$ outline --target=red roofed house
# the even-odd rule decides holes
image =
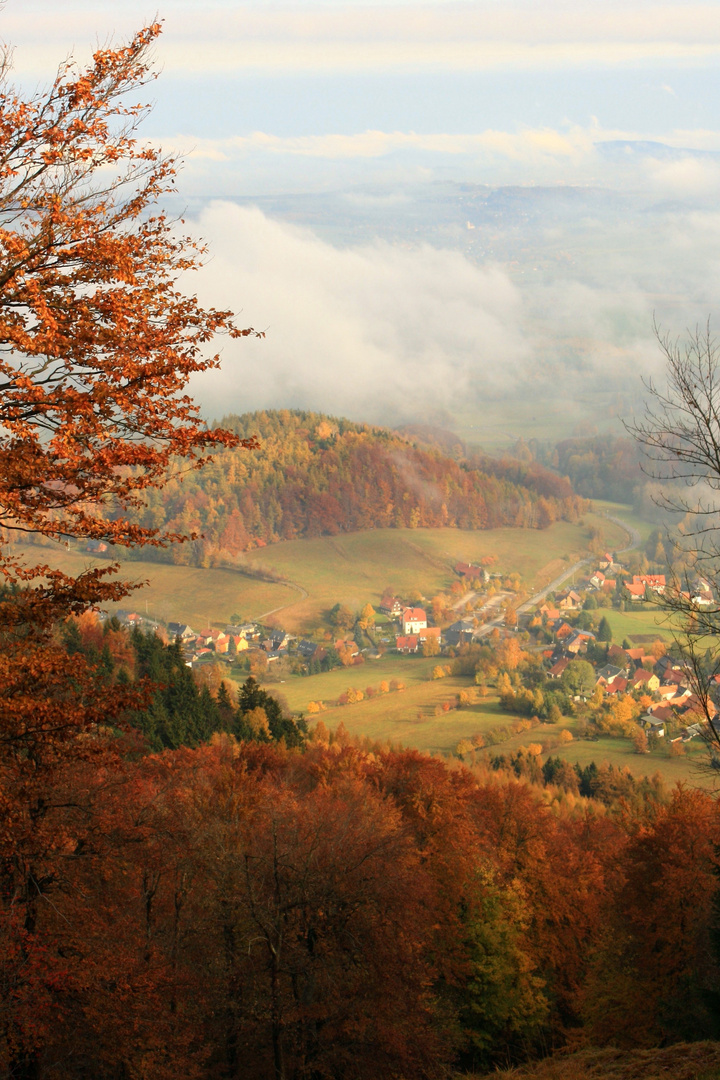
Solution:
[[[426,627],[419,630],[417,634],[418,638],[421,643],[429,639],[435,639],[440,643],[441,633],[441,629],[438,627]]]
[[[646,574],[644,575],[634,575],[631,583],[626,581],[625,588],[633,600],[640,600],[644,598],[646,590],[658,593],[663,593],[665,589],[666,583],[665,575],[654,575]]]
[[[396,637],[396,648],[399,652],[412,653],[417,652],[419,641],[417,635],[410,635],[408,636],[400,636]]]
[[[404,635],[416,634],[418,631],[427,627],[427,616],[425,610],[421,608],[405,608],[402,614],[402,624]]]
[[[383,596],[379,605],[379,611],[384,614],[394,617],[398,617],[402,614],[403,606],[401,602],[397,597],[391,596]]]
[[[631,687],[635,689],[643,687],[650,692],[656,691],[660,685],[660,681],[657,675],[642,667],[638,669],[631,675],[630,682]]]
[[[551,678],[560,678],[562,674],[571,661],[570,658],[561,658],[554,666],[550,668],[548,673]]]
[[[628,685],[628,681],[622,676],[617,676],[608,682],[605,687],[605,694],[612,695],[620,693],[624,693]]]

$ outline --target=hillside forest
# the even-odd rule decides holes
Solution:
[[[220,426],[246,442],[254,437],[260,444],[254,448],[224,448],[202,471],[189,471],[176,462],[175,475],[162,487],[144,492],[144,507],[130,516],[142,528],[198,537],[189,543],[142,551],[144,557],[206,567],[250,549],[285,540],[384,527],[448,527],[487,529],[508,526],[542,529],[560,519],[577,520],[586,506],[567,480],[540,465],[476,454],[455,460],[435,448],[419,445],[392,431],[299,411],[277,410],[224,418]]]

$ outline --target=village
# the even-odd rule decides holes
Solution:
[[[641,610],[661,598],[667,586],[664,574],[654,573],[632,574],[607,551],[587,574],[573,574],[573,586],[526,599],[517,581],[502,579],[482,566],[460,562],[453,566],[454,583],[447,596],[429,602],[417,597],[408,599],[385,592],[375,608],[368,603],[358,614],[337,603],[328,616],[329,626],[306,638],[236,617],[226,626],[211,625],[199,631],[181,622],[160,623],[136,612],[116,611],[118,622],[178,642],[186,665],[198,671],[210,665],[223,665],[231,677],[286,678],[357,666],[395,653],[399,663],[414,656],[456,658],[511,638],[541,661],[544,686],[563,689],[576,710],[587,704],[632,698],[642,706],[633,710],[635,724],[653,740],[683,743],[702,735],[704,726],[716,716],[720,701],[720,677],[713,680],[713,694],[703,702],[697,695],[692,673],[682,658],[669,652],[660,635],[635,634],[620,644],[614,642],[603,610],[618,608]],[[699,577],[684,596],[693,606],[709,608],[716,602],[709,584]],[[584,678],[578,686],[576,661],[584,661]]]

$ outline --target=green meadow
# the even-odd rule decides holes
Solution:
[[[633,636],[650,636],[654,639],[661,639],[669,643],[672,637],[671,626],[667,615],[658,608],[646,603],[639,603],[637,611],[619,611],[603,608],[599,613],[607,618],[613,634],[613,642],[620,644],[626,638],[632,642]]]
[[[271,609],[290,603],[297,597],[298,591],[289,585],[258,580],[232,569],[207,569],[134,560],[121,563],[120,577],[143,585],[120,603],[104,605],[110,612],[117,609],[134,610],[160,620],[185,622],[197,629],[216,623],[224,625],[236,613],[249,620],[256,619]],[[68,551],[60,547],[27,548],[29,558],[42,561],[72,575],[92,566],[108,566],[108,560],[96,558],[82,551]]]
[[[519,573],[528,590],[540,588],[588,552],[590,526],[601,527],[608,547],[624,544],[626,532],[599,515],[587,514],[582,523],[559,522],[542,531],[507,528],[481,531],[450,529],[382,529],[285,542],[248,552],[235,566],[207,569],[136,560],[121,563],[121,576],[146,584],[118,606],[135,608],[163,621],[184,621],[195,627],[226,623],[235,612],[248,620],[260,619],[294,633],[307,633],[322,624],[330,607],[339,602],[356,611],[369,602],[376,606],[386,587],[406,597],[414,591],[428,597],[449,588],[454,579],[453,566],[458,561],[476,562],[489,555],[495,558],[491,570],[504,574]],[[109,562],[77,549],[45,547],[28,549],[30,556],[72,573]],[[262,581],[243,572],[244,566],[254,574],[264,570],[279,581]]]
[[[382,529],[281,543],[246,554],[247,561],[300,585],[309,595],[275,616],[274,621],[293,632],[321,624],[325,612],[338,601],[356,611],[368,602],[376,605],[386,587],[404,596],[415,590],[427,597],[449,587],[453,580],[452,566],[459,561],[476,562],[487,556],[494,556],[493,572],[520,574],[528,589],[540,588],[573,562],[587,554],[589,526],[601,526],[610,546],[624,542],[625,531],[595,514],[587,514],[582,525],[559,522],[542,532],[518,529],[502,529],[479,531],[448,529]]]

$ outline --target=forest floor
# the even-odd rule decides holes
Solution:
[[[696,1043],[681,1043],[658,1049],[643,1050],[589,1049],[570,1054],[558,1054],[539,1062],[507,1070],[500,1069],[481,1077],[477,1075],[474,1080],[528,1080],[720,1080],[720,1042],[703,1041]]]

